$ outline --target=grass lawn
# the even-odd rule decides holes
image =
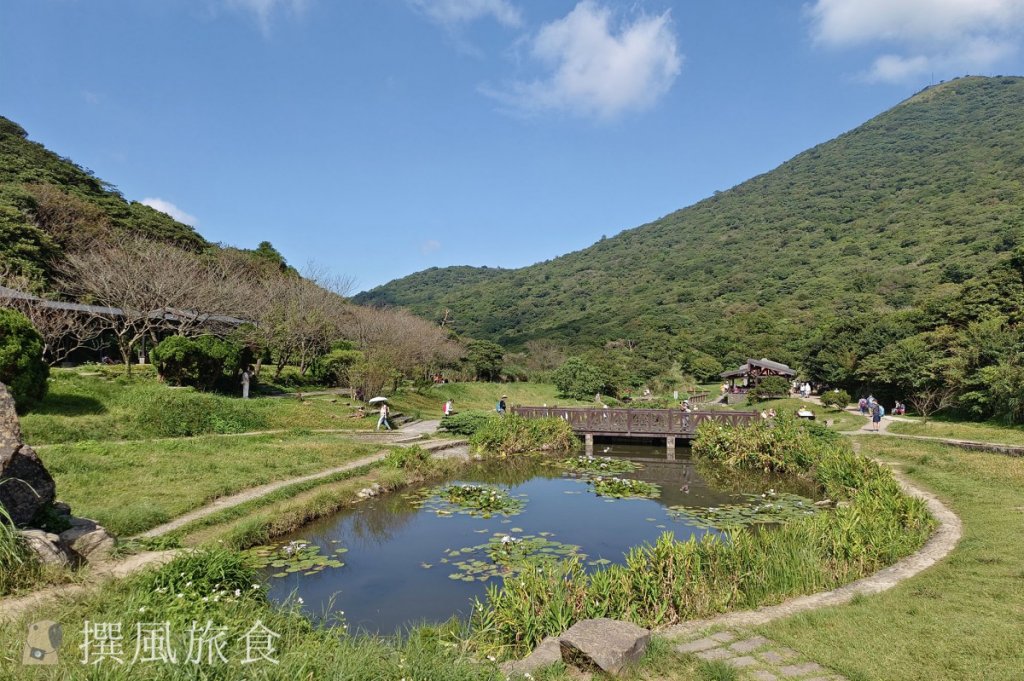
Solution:
[[[889,432],[908,435],[916,435],[1015,445],[1024,445],[1024,426],[1009,426],[988,422],[964,422],[937,420],[933,418],[926,423],[916,419],[911,422],[896,421],[889,425]]]
[[[328,434],[280,434],[230,437],[202,437],[180,440],[120,442],[88,442],[47,447],[40,454],[57,483],[58,498],[71,504],[76,515],[94,518],[116,535],[130,535],[156,526],[221,496],[266,483],[334,467],[381,450],[381,445],[352,443]]]
[[[293,398],[265,398],[245,400],[166,386],[150,372],[141,372],[130,379],[108,372],[85,372],[58,369],[52,372],[47,396],[40,408],[21,418],[25,439],[32,445],[90,440],[124,440],[215,433],[231,433],[261,430],[299,428],[359,429],[372,427],[370,420],[348,418],[353,411],[346,398],[314,397],[301,402]]]
[[[777,413],[787,412],[794,413],[800,409],[808,409],[815,413],[816,421],[823,424],[829,420],[833,421],[832,428],[839,431],[850,431],[859,429],[866,423],[866,419],[858,415],[845,411],[839,411],[824,407],[796,398],[786,398],[754,403],[743,402],[732,406],[733,409],[741,411],[751,410],[758,411],[770,409],[775,409]]]
[[[804,614],[760,628],[761,633],[798,650],[854,680],[870,679],[1014,681],[1024,678],[1024,513],[1024,459],[986,453],[974,453],[936,444],[882,438],[862,439],[862,453],[902,464],[912,480],[940,495],[964,522],[964,537],[949,558],[920,575],[880,595],[859,599],[848,605]]]
[[[540,406],[544,404],[566,406],[594,406],[593,401],[580,401],[557,397],[557,390],[553,384],[529,383],[502,383],[468,382],[433,385],[421,393],[406,389],[392,399],[394,410],[407,414],[418,415],[422,418],[433,419],[442,417],[444,401],[453,398],[456,411],[477,410],[493,411],[501,395],[509,395],[505,402],[509,406]]]

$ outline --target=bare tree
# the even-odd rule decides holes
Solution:
[[[925,423],[931,415],[954,405],[956,401],[957,392],[954,386],[943,384],[918,389],[911,397],[910,395],[907,400],[916,412],[922,416]]]
[[[27,317],[44,340],[44,357],[51,366],[63,361],[75,351],[82,348],[95,349],[103,329],[90,316],[70,307],[65,307],[43,298],[27,293],[33,289],[31,280],[23,276],[0,273],[0,282],[5,286],[23,294],[23,296],[0,298],[0,307],[15,309]]]
[[[231,271],[171,245],[134,238],[115,245],[105,245],[85,251],[68,254],[61,271],[64,291],[90,304],[85,311],[100,326],[113,332],[127,373],[131,373],[131,350],[145,338],[156,340],[159,332],[168,330],[185,335],[214,331],[229,318],[243,313],[242,304],[246,296],[247,282]]]

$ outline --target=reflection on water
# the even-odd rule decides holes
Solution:
[[[458,514],[441,518],[431,510],[417,508],[405,493],[365,501],[352,509],[313,523],[285,539],[303,539],[323,547],[325,554],[339,543],[349,549],[344,558],[346,566],[306,576],[297,573],[271,580],[270,598],[284,600],[293,593],[303,598],[305,611],[312,617],[327,617],[342,611],[352,630],[391,633],[420,621],[437,622],[468,615],[472,597],[483,597],[487,584],[500,583],[500,578],[472,583],[449,578],[456,570],[445,562],[448,552],[485,543],[495,533],[550,534],[553,541],[579,545],[589,560],[603,559],[622,563],[624,553],[633,546],[652,542],[666,530],[682,540],[712,532],[669,514],[666,507],[678,505],[711,507],[736,502],[742,493],[761,493],[770,488],[812,495],[814,491],[779,479],[747,474],[740,476],[693,463],[686,448],[676,449],[676,460],[668,460],[663,447],[630,444],[597,443],[594,455],[629,458],[644,465],[638,472],[623,475],[660,485],[660,498],[611,500],[595,495],[583,480],[567,476],[551,466],[524,464],[473,467],[460,474],[457,481],[497,484],[517,495],[525,494],[525,510],[511,519],[498,516],[488,519]]]

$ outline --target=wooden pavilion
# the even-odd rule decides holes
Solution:
[[[763,358],[759,360],[749,358],[746,363],[731,371],[722,372],[720,376],[729,382],[728,393],[741,393],[757,385],[763,377],[776,376],[791,380],[796,377],[796,371],[787,365]],[[742,380],[742,384],[736,385],[738,380]]]

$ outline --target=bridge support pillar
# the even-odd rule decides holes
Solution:
[[[667,458],[669,460],[675,460],[675,451],[676,439],[674,435],[671,435],[666,438]]]
[[[585,436],[585,452],[587,456],[592,456],[594,448],[594,438],[593,434],[587,433]]]

